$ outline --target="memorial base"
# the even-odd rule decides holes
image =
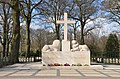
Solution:
[[[62,40],[62,51],[70,51],[70,41],[68,41]]]

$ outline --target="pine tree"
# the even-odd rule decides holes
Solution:
[[[107,41],[106,46],[106,50],[105,48],[106,52],[106,57],[111,58],[115,58],[119,57],[119,44],[118,39],[116,35],[117,34],[110,34]]]

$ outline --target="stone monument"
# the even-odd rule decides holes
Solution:
[[[67,13],[64,13],[64,20],[59,20],[58,19],[57,24],[64,24],[64,40],[62,40],[62,51],[60,51],[60,41],[58,40],[54,40],[52,45],[45,45],[42,50],[42,63],[47,65],[48,64],[52,64],[56,63],[63,64],[67,63],[71,65],[74,64],[89,65],[90,65],[90,51],[88,47],[86,46],[88,45],[79,45],[77,41],[76,40],[72,40],[72,49],[70,49],[70,41],[67,40],[67,26],[68,22],[69,24],[73,24],[76,22],[74,21],[67,20]]]

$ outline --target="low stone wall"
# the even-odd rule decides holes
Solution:
[[[51,51],[49,52],[42,52],[42,63],[47,65],[48,64],[52,64],[57,63],[65,65],[63,64],[67,63],[71,65],[74,64],[78,65],[76,64],[80,64],[84,66],[85,65],[90,65],[90,51],[77,51],[73,52],[69,51]]]

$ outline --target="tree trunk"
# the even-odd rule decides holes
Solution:
[[[26,25],[26,57],[28,57],[29,59],[30,55],[30,29],[31,17],[31,13],[32,15],[31,10],[31,2],[32,1],[28,0],[27,8],[27,12],[28,12],[26,16],[25,15]]]
[[[26,57],[30,57],[30,20],[27,19],[26,24]]]
[[[9,29],[9,25],[7,23],[6,32],[6,56],[8,57],[9,50],[9,46],[10,42],[8,37]]]
[[[57,19],[56,14],[57,13],[54,14],[55,20],[55,29],[56,33],[55,31],[57,39],[58,40],[60,40],[60,31],[59,33],[60,29],[60,23],[58,26],[56,22],[57,22],[56,19]]]
[[[85,26],[81,25],[81,42],[80,42],[82,46],[84,43],[84,33],[83,29],[84,31],[84,27]]]
[[[7,39],[6,51],[6,55],[8,58],[9,52],[9,43]]]
[[[4,30],[3,34],[4,32],[3,37],[3,45],[2,43],[3,47],[3,57],[5,57],[6,45],[6,28],[4,24]]]
[[[4,16],[5,14],[4,20],[3,33],[3,57],[5,57],[6,49],[6,37],[7,33],[6,33],[7,21],[7,16],[5,12],[5,9],[4,12]],[[5,7],[5,3],[3,6]],[[4,8],[3,7],[3,9],[4,9]]]
[[[59,33],[60,29],[59,31],[60,26],[59,24],[56,28],[56,32],[57,40],[60,40],[60,31]]]
[[[74,28],[74,40],[76,40],[76,28]]]
[[[19,62],[19,58],[18,60],[19,55],[19,51],[20,39],[20,23],[19,19],[20,13],[19,4],[19,0],[12,0],[12,7],[13,5],[12,14],[13,22],[13,26],[12,33],[13,31],[12,39],[11,50],[11,54],[12,58],[11,56],[11,61],[12,63],[16,63]]]
[[[22,45],[23,47],[22,42],[22,38],[20,40],[20,53],[22,53]],[[22,34],[20,35],[22,36]]]

